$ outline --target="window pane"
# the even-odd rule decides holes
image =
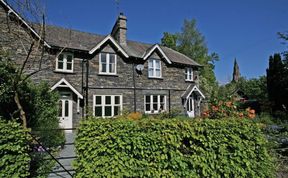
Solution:
[[[161,77],[161,73],[160,70],[156,69],[156,77]]]
[[[96,106],[95,109],[95,116],[100,116],[101,118],[102,114],[102,107],[100,106]]]
[[[157,103],[158,101],[158,97],[159,96],[155,95],[153,97],[153,103]]]
[[[105,106],[105,116],[112,116],[112,107],[110,106]]]
[[[118,106],[114,106],[114,116],[116,116],[120,114],[119,111],[120,111],[120,107]]]
[[[146,103],[150,103],[150,96],[145,96],[145,99]]]
[[[154,66],[158,69],[160,69],[160,60],[155,60],[156,66]]]
[[[68,117],[69,115],[69,103],[67,99],[65,102],[65,117]]]
[[[109,67],[109,73],[115,73],[115,64],[113,63],[112,65],[110,62]]]
[[[164,96],[162,95],[160,95],[160,102],[163,103],[164,101]]]
[[[145,107],[146,107],[146,111],[151,111],[150,104],[146,104]]]
[[[111,96],[105,96],[105,104],[111,104]]]
[[[153,69],[149,69],[148,72],[148,76],[151,77],[153,76]]]
[[[97,96],[95,97],[96,99],[96,103],[95,101],[96,105],[101,105],[101,96]]]
[[[58,69],[63,69],[63,62],[58,61]]]
[[[120,96],[115,96],[115,104],[120,104]]]
[[[165,109],[164,107],[164,103],[161,103],[160,105],[160,109],[159,110],[161,111]]]
[[[106,53],[102,53],[100,54],[101,56],[101,61],[102,63],[106,63]]]
[[[67,55],[67,61],[68,63],[72,63],[72,55]]]
[[[59,104],[59,112],[58,116],[61,117],[62,117],[62,101],[60,99]]]
[[[115,54],[110,54],[110,63],[111,63],[115,64]]]
[[[153,68],[153,60],[151,58],[148,62],[148,68]]]
[[[72,70],[72,63],[67,63],[67,70]]]
[[[58,57],[58,61],[62,61],[63,63],[63,54],[60,54]]]
[[[101,72],[106,73],[106,64],[102,64],[102,68]]]
[[[153,110],[158,110],[158,104],[153,104]]]

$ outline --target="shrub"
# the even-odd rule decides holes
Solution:
[[[29,144],[30,138],[28,135],[27,131],[22,128],[21,125],[13,121],[5,121],[0,119],[0,173],[0,177],[6,178],[11,177],[29,177],[29,170],[30,158],[28,153],[29,151]]]
[[[255,115],[255,110],[249,107],[244,110],[239,109],[238,104],[239,106],[239,103],[232,99],[220,100],[215,98],[211,100],[211,101],[209,104],[209,109],[205,111],[202,113],[202,117],[207,118],[214,119],[218,119],[230,117],[239,118],[248,118],[252,119],[255,118],[256,114]]]
[[[272,157],[268,154],[266,146],[267,142],[258,126],[250,120],[230,119],[213,120],[207,119],[203,120],[153,119],[132,120],[110,119],[92,119],[81,122],[76,141],[77,158],[74,164],[76,171],[75,177],[164,177],[269,177],[273,176],[274,172]]]

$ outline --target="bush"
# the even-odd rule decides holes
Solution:
[[[30,138],[28,135],[27,131],[22,128],[21,125],[13,121],[6,122],[0,119],[0,173],[0,177],[6,178],[11,177],[29,177],[29,170],[30,158],[28,153],[29,151],[29,144]]]
[[[267,142],[258,126],[251,121],[242,119],[201,120],[155,119],[130,120],[100,119],[92,119],[81,122],[76,141],[77,158],[74,165],[76,170],[76,177],[185,177],[271,177],[274,173],[273,161],[266,148]]]

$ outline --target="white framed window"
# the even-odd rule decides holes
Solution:
[[[99,74],[105,74],[112,75],[110,74],[114,75],[118,72],[116,71],[117,67],[117,59],[116,54],[108,53],[100,53],[99,58]]]
[[[109,117],[113,117],[121,114],[122,108],[122,95],[94,95],[93,98],[93,112],[94,116],[99,117],[104,117],[102,118]]]
[[[148,62],[148,77],[151,78],[161,78],[162,74],[161,73],[161,60],[157,59],[149,59]]]
[[[191,68],[185,68],[185,80],[188,81],[193,81],[194,79],[193,73],[193,69]]]
[[[145,95],[144,98],[144,107],[145,113],[160,113],[166,111],[167,107],[166,106],[166,95]]]
[[[67,72],[73,72],[74,62],[73,58],[73,54],[69,53],[61,53],[61,55],[60,53],[56,59],[56,71]]]

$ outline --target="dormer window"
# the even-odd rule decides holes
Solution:
[[[193,69],[191,68],[186,68],[185,71],[185,80],[188,81],[193,81],[194,78],[193,73]]]
[[[73,58],[73,54],[67,53],[61,53],[61,55],[60,53],[56,59],[56,71],[65,72],[73,72],[73,67],[74,63]]]
[[[108,53],[100,53],[99,66],[99,74],[105,74],[112,75],[110,74],[114,75],[116,74],[116,70],[117,66],[116,68],[117,61],[116,54]]]
[[[149,59],[148,62],[148,77],[151,78],[161,78],[161,61],[158,59]]]

